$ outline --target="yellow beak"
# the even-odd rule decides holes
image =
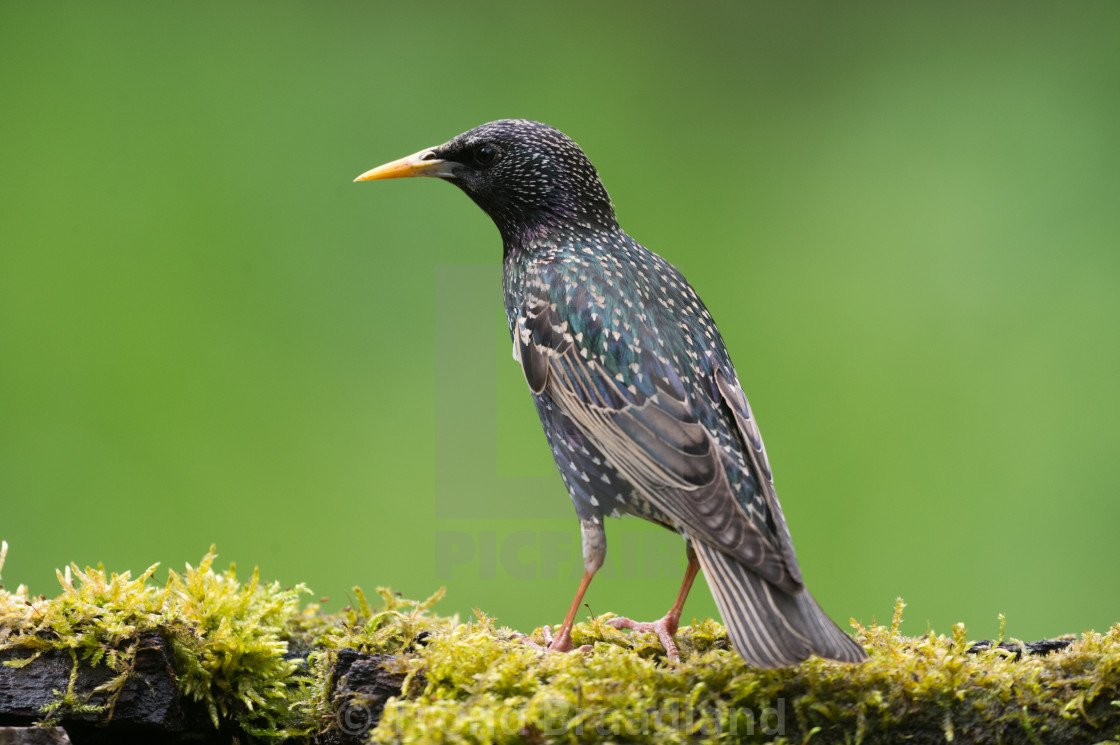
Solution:
[[[409,177],[429,177],[452,178],[455,170],[459,164],[453,161],[436,159],[433,149],[429,148],[403,158],[381,165],[362,174],[356,178],[354,182],[374,180]]]

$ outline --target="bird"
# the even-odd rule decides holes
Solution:
[[[649,623],[618,616],[607,621],[615,627],[656,634],[669,660],[680,661],[675,638],[684,604],[698,571],[703,571],[734,650],[754,668],[786,668],[814,656],[852,664],[867,658],[864,649],[827,616],[805,586],[759,429],[724,342],[709,311],[691,285],[674,266],[630,237],[620,226],[611,200],[591,160],[571,138],[549,125],[525,119],[502,119],[477,126],[443,143],[364,172],[355,181],[434,176],[463,190],[495,222],[503,244],[503,294],[514,359],[520,364],[556,464],[571,497],[580,526],[584,572],[573,601],[554,638],[545,625],[545,644],[552,651],[572,651],[572,628],[583,596],[606,555],[605,517],[638,516],[678,533],[685,540],[687,567],[677,598],[664,617]]]

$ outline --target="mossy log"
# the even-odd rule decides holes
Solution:
[[[25,665],[18,664],[28,656],[12,649],[0,650],[0,744],[70,742],[80,745],[137,745],[190,743],[194,745],[229,745],[240,734],[235,726],[213,727],[203,706],[181,695],[168,642],[161,634],[144,634],[127,677],[116,690],[110,685],[116,675],[106,666],[76,665],[66,650],[47,650]],[[382,657],[344,648],[338,652],[330,683],[332,698],[344,713],[337,726],[325,728],[310,738],[317,745],[358,745],[375,725],[387,700],[400,694],[403,675],[386,671]],[[80,704],[59,713],[59,727],[33,727],[69,687]]]
[[[45,650],[26,665],[19,664],[34,654],[17,648],[0,649],[0,725],[30,725],[45,718],[45,714],[60,697],[60,692],[71,688],[82,704],[63,713],[64,723],[76,742],[177,742],[184,732],[190,740],[194,733],[205,730],[209,722],[204,709],[180,696],[168,643],[160,633],[140,634],[129,673],[119,686],[112,685],[118,674],[106,665],[75,664],[67,649]]]
[[[379,605],[371,605],[357,587],[354,606],[332,615],[298,602],[303,589],[239,580],[233,568],[215,573],[212,552],[200,564],[157,585],[151,568],[138,577],[73,566],[58,575],[63,592],[53,598],[32,598],[25,587],[0,594],[0,725],[62,724],[76,745],[95,742],[298,743],[349,745],[365,742],[548,743],[642,742],[847,743],[1120,743],[1120,624],[1106,632],[1026,644],[1011,639],[972,643],[959,623],[950,635],[903,636],[899,630],[903,605],[898,601],[891,625],[852,626],[856,637],[869,653],[869,661],[852,667],[813,659],[793,668],[770,671],[748,669],[729,647],[722,627],[710,620],[695,621],[677,634],[682,662],[670,664],[652,635],[622,633],[597,618],[575,626],[574,641],[592,646],[590,654],[544,654],[518,641],[513,633],[483,615],[465,624],[431,613],[439,594],[422,602],[409,601],[384,588]]]

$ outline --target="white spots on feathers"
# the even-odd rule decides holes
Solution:
[[[512,184],[529,199],[567,189],[564,200],[519,215],[530,223],[512,231],[495,216],[506,242],[503,285],[514,337],[533,351],[514,349],[514,356],[528,365],[545,363],[551,371],[547,388],[536,399],[550,402],[540,413],[558,464],[583,520],[604,514],[631,513],[673,524],[636,485],[637,473],[616,468],[601,454],[610,452],[586,423],[568,412],[573,400],[594,408],[605,418],[617,410],[650,402],[668,412],[684,403],[688,414],[703,424],[727,469],[728,480],[743,505],[755,505],[757,487],[749,470],[762,443],[744,400],[739,413],[748,424],[740,435],[736,422],[718,409],[713,381],[718,369],[731,381],[735,373],[716,326],[694,289],[674,267],[630,238],[618,226],[596,172],[581,150],[565,136],[540,124],[497,122],[492,130],[515,131],[530,145]],[[560,420],[551,408],[559,400],[570,419]],[[559,389],[568,397],[552,398]]]

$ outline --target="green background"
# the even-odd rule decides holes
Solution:
[[[389,585],[413,598],[449,585],[444,613],[481,609],[522,630],[563,618],[578,575],[577,526],[510,349],[500,305],[498,235],[484,215],[453,187],[427,180],[353,185],[356,174],[497,117],[539,118],[570,133],[596,162],[628,232],[680,267],[712,308],[760,421],[808,585],[836,619],[886,620],[897,595],[906,598],[909,633],[966,621],[974,638],[995,635],[1001,611],[1012,635],[1030,639],[1119,622],[1120,433],[1120,6],[1112,3],[763,4],[537,3],[6,3],[0,11],[0,535],[12,544],[4,580],[52,595],[54,569],[71,560],[121,570],[196,562],[214,541],[222,557],[288,584],[305,582],[339,608],[352,585]],[[653,619],[672,602],[682,558],[679,538],[631,520],[609,525],[610,563],[586,597],[592,609]],[[687,617],[716,613],[702,584],[685,609]]]

